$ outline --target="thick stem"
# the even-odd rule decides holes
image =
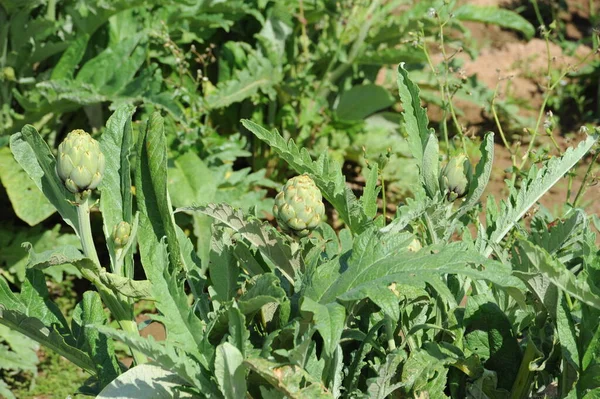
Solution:
[[[100,262],[95,247],[91,231],[90,216],[90,211],[89,196],[87,196],[76,206],[78,217],[78,231],[84,254],[87,258],[91,259],[94,263],[100,267]]]
[[[136,323],[132,318],[132,308],[126,309],[123,304],[115,294],[98,279],[95,273],[87,271],[84,276],[96,286],[103,301],[123,330],[133,334],[139,335],[139,331]],[[90,259],[101,269],[101,265],[95,247],[91,230],[90,215],[90,208],[89,195],[82,195],[80,203],[76,206],[78,217],[78,231],[83,250],[85,256]],[[145,363],[146,359],[144,355],[131,348],[132,355],[137,364]]]
[[[388,344],[388,348],[390,352],[395,350],[396,346],[394,338],[394,329],[392,325],[392,320],[389,316],[385,316],[385,328],[387,339]]]
[[[529,397],[530,389],[532,381],[533,375],[529,369],[529,364],[535,359],[536,353],[535,347],[529,339],[523,356],[517,376],[511,390],[511,399],[524,399]]]
[[[56,0],[49,0],[48,2],[46,14],[47,19],[51,21],[55,21],[56,19]]]

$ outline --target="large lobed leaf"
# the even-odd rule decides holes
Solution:
[[[549,280],[552,284],[564,291],[573,297],[590,306],[600,309],[600,297],[592,288],[586,278],[586,274],[583,273],[577,276],[567,269],[565,265],[552,256],[544,249],[526,240],[520,240],[519,245],[522,250],[522,256],[526,256],[534,270],[540,273],[544,278]]]
[[[93,360],[83,351],[79,348],[64,317],[53,302],[49,302],[48,293],[44,276],[40,270],[28,270],[28,278],[23,284],[21,294],[13,294],[4,279],[0,277],[0,323],[16,331],[21,333],[63,356],[75,364],[95,375],[96,369]]]
[[[194,269],[196,265],[188,263],[195,261],[189,253],[187,237],[178,233],[179,229],[175,224],[167,188],[167,165],[166,142],[163,118],[157,113],[153,113],[138,143],[138,163],[136,167],[135,180],[137,206],[140,213],[138,235],[138,240],[141,260],[147,277],[152,283],[152,292],[161,315],[154,317],[164,324],[171,339],[193,353],[202,343],[204,325],[188,305],[183,282],[178,275],[183,266],[187,270]],[[191,283],[192,289],[197,286]]]
[[[570,148],[560,157],[551,158],[539,171],[534,165],[519,189],[512,187],[507,201],[501,201],[500,209],[492,224],[487,226],[487,239],[489,243],[484,252],[484,256],[489,256],[494,251],[494,245],[498,244],[527,211],[532,206],[561,178],[590,150],[597,140],[598,136],[589,136],[576,147]]]
[[[187,385],[193,386],[204,392],[209,396],[214,395],[219,398],[219,390],[215,383],[208,378],[206,371],[194,357],[179,346],[169,341],[165,342],[158,342],[154,340],[152,336],[145,338],[106,326],[94,325],[93,327],[102,333],[112,338],[123,342],[136,350],[153,359],[156,364],[165,369],[174,372]]]
[[[446,274],[459,274],[475,280],[485,280],[505,289],[519,301],[523,300],[522,291],[526,287],[517,277],[513,276],[511,267],[488,259],[458,242],[436,247],[425,248],[415,253],[408,250],[409,238],[401,234],[395,237],[388,237],[384,234],[369,231],[356,240],[351,257],[346,268],[336,280],[329,282],[330,286],[317,299],[322,303],[329,303],[338,299],[344,301],[359,300],[382,290],[389,290],[392,284],[404,284],[421,286],[426,282],[433,285],[436,289],[444,289],[442,284],[439,284],[439,276]],[[393,247],[385,248],[386,243],[397,241]]]

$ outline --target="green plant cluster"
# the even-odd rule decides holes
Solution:
[[[11,137],[11,150],[17,161],[80,238],[82,251],[70,244],[39,253],[30,244],[27,273],[20,293],[12,292],[4,279],[0,279],[0,323],[47,346],[91,374],[83,391],[104,399],[116,395],[143,398],[157,391],[189,397],[387,398],[408,396],[449,397],[528,397],[555,384],[562,397],[592,398],[599,393],[597,349],[600,343],[597,321],[600,315],[599,252],[589,219],[581,209],[573,208],[557,221],[537,214],[527,231],[519,223],[529,208],[596,145],[598,131],[561,155],[533,168],[519,186],[509,186],[509,198],[499,202],[487,197],[485,225],[478,217],[481,197],[490,177],[494,157],[493,134],[488,134],[480,147],[481,156],[460,200],[449,195],[456,173],[441,165],[437,134],[427,128],[428,118],[419,104],[419,91],[403,67],[398,68],[398,83],[410,148],[419,170],[420,184],[413,199],[400,207],[390,223],[377,213],[376,200],[380,193],[377,165],[370,169],[364,194],[358,199],[347,187],[339,164],[325,153],[314,161],[307,150],[247,119],[241,122],[305,180],[309,191],[317,189],[345,223],[339,234],[324,222],[302,238],[285,235],[270,225],[225,203],[172,209],[169,193],[165,120],[154,112],[133,141],[131,125],[132,106],[117,108],[98,142],[107,162],[99,187],[88,195],[73,194],[56,172],[57,161],[33,125]],[[49,297],[43,270],[69,263],[97,288],[84,293],[69,322]],[[206,264],[198,257],[189,236],[175,223],[177,213],[194,212],[214,219]],[[142,299],[152,299],[158,312],[150,317],[164,325],[167,335],[163,342],[141,337],[133,315],[133,304]],[[110,259],[101,263],[97,255],[98,242],[92,238],[89,213],[97,202]],[[134,361],[126,368],[115,353],[115,340],[126,345]],[[131,226],[126,244],[117,246],[114,238],[124,220]],[[134,279],[134,265],[140,263],[146,279]],[[117,324],[109,325],[105,305]]]
[[[549,71],[538,120],[524,121],[512,99],[502,99],[474,78],[461,78],[459,52],[477,56],[465,21],[493,24],[531,38],[535,27],[514,11],[449,0],[291,0],[174,1],[0,0],[0,179],[7,195],[0,200],[6,211],[0,231],[0,372],[0,396],[10,398],[24,394],[22,375],[32,375],[29,391],[33,395],[40,345],[53,354],[44,361],[47,375],[60,369],[59,355],[87,375],[78,393],[97,397],[326,398],[448,397],[457,398],[523,398],[549,396],[590,399],[600,395],[600,265],[595,233],[600,222],[580,208],[584,191],[593,183],[599,129],[591,127],[578,144],[564,151],[553,136],[557,121],[547,108],[561,109],[572,96],[585,121],[594,120],[584,86],[560,84],[568,78],[596,86],[597,61],[580,70]],[[457,98],[487,105],[512,159],[511,177],[506,183],[507,198],[498,202],[486,192],[494,163],[494,133],[472,142],[458,120]],[[537,208],[538,201],[566,174],[570,191],[559,216]],[[531,133],[525,152],[508,143],[502,123]],[[538,131],[548,134],[558,155],[536,149]],[[573,200],[571,194],[576,165],[590,163]],[[422,100],[442,110],[435,130],[431,128]],[[150,323],[163,325],[167,338],[157,341],[143,331]],[[553,24],[539,32],[547,42],[559,31]],[[139,322],[142,308],[150,321]]]

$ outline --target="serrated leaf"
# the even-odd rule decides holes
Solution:
[[[0,352],[4,352],[4,356],[0,354],[0,369],[9,370],[22,370],[31,372],[35,374],[37,371],[37,366],[39,362],[37,354],[40,347],[39,343],[35,342],[19,332],[15,331],[0,323],[0,344],[3,348]],[[11,358],[18,362],[17,368],[13,365],[9,364],[9,359],[2,359],[7,355],[7,351]]]
[[[234,77],[230,79],[218,84],[216,91],[205,98],[205,103],[208,109],[212,110],[226,107],[234,103],[240,102],[255,95],[259,90],[266,94],[270,94],[274,85],[278,83],[282,78],[281,71],[267,59],[257,54],[251,54],[248,59],[246,68],[238,70]]]
[[[489,300],[486,295],[477,295],[469,297],[465,311],[464,320],[464,326],[469,332],[466,336],[468,345],[473,343],[469,337],[474,332],[487,351],[487,358],[484,364],[486,369],[495,371],[499,378],[499,388],[510,390],[517,376],[522,357],[518,342],[513,332],[511,322],[498,306]],[[481,356],[474,347],[470,345],[469,349]]]
[[[404,390],[410,390],[414,396],[427,391],[427,397],[439,399],[447,398],[444,392],[447,382],[447,376],[448,370],[446,366],[455,362],[455,357],[442,356],[438,351],[437,356],[432,354],[425,348],[412,352],[404,364],[402,370],[401,379]]]
[[[213,296],[214,300],[221,302],[226,302],[237,296],[238,283],[237,280],[240,273],[240,269],[235,259],[233,252],[233,246],[230,238],[222,229],[216,228],[214,230],[210,245],[211,247],[208,267],[212,284],[212,288],[216,292]]]
[[[408,72],[401,63],[398,67],[398,72],[397,79],[400,98],[404,110],[402,114],[404,118],[405,129],[408,136],[407,138],[412,156],[416,159],[418,165],[422,169],[424,151],[429,136],[428,123],[429,123],[425,109],[421,108],[418,86],[411,81],[408,75]]]
[[[280,280],[273,273],[265,273],[256,277],[249,282],[249,287],[245,293],[240,296],[238,303],[240,311],[244,314],[249,314],[259,310],[265,305],[269,303],[276,303],[278,304],[286,298],[286,292],[280,286]]]
[[[65,320],[56,307],[49,308],[43,296],[48,294],[45,285],[45,280],[39,271],[29,271],[29,275],[31,279],[40,281],[34,286],[24,283],[23,292],[19,295],[13,294],[4,279],[0,276],[0,323],[20,333],[65,357],[70,361],[95,375],[95,367],[93,362],[86,353],[77,348]]]
[[[600,296],[594,293],[583,276],[576,276],[561,263],[550,255],[547,251],[526,240],[519,240],[519,244],[523,251],[523,256],[527,256],[532,266],[549,279],[552,283],[562,290],[586,304],[600,310]]]
[[[158,112],[154,112],[148,121],[143,133],[138,139],[138,163],[135,176],[136,196],[138,208],[140,215],[140,232],[143,236],[138,241],[140,245],[142,257],[149,256],[166,235],[171,268],[177,270],[182,266],[182,262],[173,213],[167,186],[167,147],[164,126],[164,120]],[[145,264],[145,267],[152,267],[152,264]]]
[[[246,354],[246,346],[252,347],[249,340],[250,336],[250,333],[246,327],[246,319],[243,313],[238,309],[231,306],[228,310],[228,332],[229,334],[228,341],[240,351],[244,358]]]
[[[379,193],[379,188],[377,184],[379,173],[377,164],[376,163],[370,168],[366,179],[366,183],[363,194],[360,199],[365,213],[368,218],[374,218],[377,214],[377,197]]]
[[[76,78],[76,82],[84,82],[92,86],[95,92],[109,97],[118,93],[134,76],[146,59],[147,51],[147,47],[144,41],[147,33],[141,32],[135,35],[117,43],[112,47],[107,48],[95,57],[88,61],[79,71]],[[119,68],[114,67],[119,64]]]
[[[570,215],[566,215],[566,219],[560,219],[550,228],[547,226],[540,231],[532,231],[530,240],[535,244],[543,248],[551,254],[555,253],[565,246],[577,236],[577,232],[582,230],[587,224],[586,216],[584,211],[580,209],[573,209]]]
[[[355,256],[360,257],[358,262],[350,261],[348,267],[337,280],[323,294],[320,303],[329,303],[337,298],[341,300],[358,300],[366,297],[367,293],[377,288],[386,289],[393,283],[422,285],[423,282],[432,282],[441,275],[446,273],[463,275],[476,280],[485,280],[505,289],[520,301],[524,300],[522,292],[524,285],[519,279],[513,276],[510,266],[490,260],[469,249],[460,243],[453,243],[438,247],[433,251],[423,249],[415,253],[408,251],[409,240],[405,240],[401,247],[390,250],[384,255],[377,257],[370,256],[360,247],[355,247]],[[476,268],[471,265],[484,265],[483,269]],[[379,236],[373,235],[374,239]]]
[[[0,395],[6,398],[7,399],[17,399],[11,391],[9,386],[8,385],[4,380],[0,380]]]
[[[406,352],[403,350],[396,350],[387,355],[385,362],[381,364],[377,367],[377,377],[367,379],[368,386],[367,391],[370,398],[377,399],[385,399],[394,391],[399,388],[398,384],[392,384],[392,379],[397,378],[398,376],[398,368],[401,363],[406,360]]]
[[[82,32],[76,36],[74,40],[70,43],[68,48],[64,52],[54,68],[53,68],[50,80],[68,79],[72,79],[74,75],[75,71],[84,55],[86,50],[90,35]]]
[[[385,233],[397,233],[404,230],[408,224],[422,216],[434,203],[434,201],[423,194],[413,199],[411,198],[406,198],[406,203],[398,207],[396,218],[387,226],[381,229],[380,232]]]
[[[527,211],[532,206],[590,150],[597,140],[597,136],[589,136],[585,140],[581,141],[577,147],[567,149],[561,157],[557,157],[550,159],[539,171],[534,165],[518,191],[512,187],[508,201],[502,201],[498,215],[493,221],[493,226],[488,226],[489,233],[488,238],[489,243],[484,253],[487,258],[493,251],[494,245],[498,244]]]
[[[556,308],[556,331],[560,344],[562,356],[566,364],[563,363],[563,369],[561,381],[561,391],[565,393],[569,392],[579,377],[580,367],[580,358],[578,344],[578,336],[575,324],[572,318],[570,309],[565,298],[565,294],[561,293],[558,297],[558,302]]]

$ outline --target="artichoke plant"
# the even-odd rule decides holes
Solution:
[[[472,178],[472,170],[471,165],[465,154],[461,154],[451,159],[444,167],[441,172],[439,178],[441,192],[446,195],[448,200],[451,201],[464,197],[468,192],[470,182]]]
[[[76,194],[89,190],[95,189],[99,184],[103,177],[105,166],[105,158],[100,148],[99,143],[95,140],[86,132],[79,129],[70,132],[59,146],[58,151],[58,157],[56,167],[57,173],[69,191]]]
[[[130,238],[131,232],[131,225],[124,221],[122,221],[116,225],[113,230],[112,237],[114,243],[116,248],[122,248],[126,246]]]
[[[307,175],[301,175],[289,179],[275,198],[275,203],[273,209],[273,213],[279,225],[283,231],[289,232],[301,237],[307,236],[311,231],[315,229],[324,217],[324,206],[321,193],[311,178]]]

